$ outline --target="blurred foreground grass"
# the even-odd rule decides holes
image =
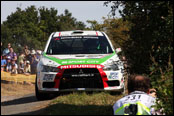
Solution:
[[[92,94],[88,94],[85,92],[76,92],[57,97],[56,99],[52,101],[52,102],[46,109],[43,113],[43,114],[50,115],[113,115],[113,109],[112,107],[116,101],[122,97],[123,97],[123,95],[115,94],[117,95],[112,95],[108,92],[95,92]]]

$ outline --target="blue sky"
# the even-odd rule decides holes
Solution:
[[[102,17],[108,17],[108,13],[110,12],[111,8],[109,7],[103,6],[104,1],[1,1],[1,25],[3,20],[4,22],[9,14],[10,15],[11,13],[16,11],[16,7],[20,7],[23,10],[29,6],[34,5],[37,7],[35,8],[39,8],[42,6],[46,6],[44,7],[49,8],[53,7],[57,9],[58,11],[58,15],[59,15],[65,12],[63,11],[66,9],[68,9],[70,13],[71,12],[73,17],[75,17],[78,21],[82,21],[83,22],[88,26],[90,25],[85,21],[90,20],[95,20],[101,23],[103,22]],[[116,17],[120,17],[118,12],[117,14],[116,12]]]

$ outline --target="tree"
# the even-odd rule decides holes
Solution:
[[[59,20],[58,25],[60,25],[61,29],[61,31],[72,30],[80,30],[81,28],[81,30],[85,29],[85,25],[86,26],[83,22],[79,21],[77,21],[77,19],[73,17],[72,18],[72,13],[70,13],[66,8],[63,15],[62,13],[59,17]]]
[[[125,21],[129,21],[131,23],[131,27],[129,32],[130,38],[125,44],[124,51],[127,57],[130,61],[132,65],[131,66],[131,72],[140,74],[144,73],[149,75],[152,81],[152,85],[157,88],[157,91],[160,102],[160,104],[158,104],[158,108],[164,108],[164,112],[167,114],[173,114],[173,78],[172,80],[173,74],[173,45],[172,47],[173,39],[173,1],[136,1],[122,1],[110,2],[111,1],[103,3],[107,6],[110,3],[112,3],[111,11],[113,12],[113,15],[115,15],[115,12],[120,6],[124,9],[119,11]]]
[[[124,22],[122,18],[112,18],[108,17],[108,18],[103,17],[103,22],[104,23],[100,24],[95,20],[87,20],[87,23],[91,24],[90,28],[88,29],[93,30],[97,30],[106,32],[107,36],[108,35],[112,42],[115,48],[121,47],[122,48],[124,44],[124,42],[128,40],[129,36],[128,34],[129,28],[130,26],[128,21]]]
[[[50,8],[50,9],[43,7],[38,8],[37,10],[35,6],[30,6],[23,10],[21,8],[17,7],[16,12],[15,12],[8,16],[6,22],[5,20],[1,26],[1,36],[3,44],[3,46],[7,46],[7,45],[10,41],[15,52],[19,53],[23,48],[24,45],[28,45],[29,49],[39,49],[43,50],[48,38],[52,32],[67,30],[80,29],[84,30],[86,25],[82,22],[81,21],[77,21],[68,10],[65,10],[65,14],[58,15],[58,11],[54,8]]]
[[[148,73],[150,72],[149,67],[152,63],[150,59],[150,55],[154,56],[157,61],[162,65],[167,65],[168,59],[173,49],[172,47],[173,35],[173,19],[171,18],[173,15],[173,10],[172,3],[167,1],[156,2],[156,1],[147,2],[143,1],[138,2],[134,1],[127,2],[125,1],[115,1],[117,2],[113,2],[112,11],[113,12],[120,6],[122,6],[124,10],[120,11],[120,12],[124,20],[129,21],[131,24],[130,33],[129,31],[130,36],[130,38],[126,43],[124,49],[128,58],[130,59],[133,67],[132,68],[132,72],[139,73]],[[157,51],[161,50],[162,54]],[[109,2],[105,2],[105,4],[111,3]],[[162,34],[160,33],[163,32]]]

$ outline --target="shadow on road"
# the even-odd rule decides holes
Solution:
[[[30,94],[25,96],[24,96],[20,98],[18,98],[11,100],[3,102],[1,102],[1,111],[2,115],[39,115],[42,111],[43,113],[44,107],[44,106],[46,107],[45,105],[49,104],[50,100],[38,101],[35,96],[34,94]]]
[[[46,108],[34,111],[22,113],[14,114],[11,115],[42,115],[42,111],[43,113],[45,109]]]
[[[46,109],[47,110],[43,110],[41,113],[40,111],[40,115],[113,115],[112,105],[80,105],[70,104],[58,103],[56,104],[50,105],[44,109]]]
[[[29,103],[36,102],[37,102],[37,100],[35,96],[29,96],[21,98],[20,98],[8,101],[3,102],[2,101],[1,106],[3,106],[16,105]]]

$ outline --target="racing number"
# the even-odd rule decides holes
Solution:
[[[141,95],[130,95],[132,96],[128,96],[125,100],[125,101],[130,100],[140,99]]]

